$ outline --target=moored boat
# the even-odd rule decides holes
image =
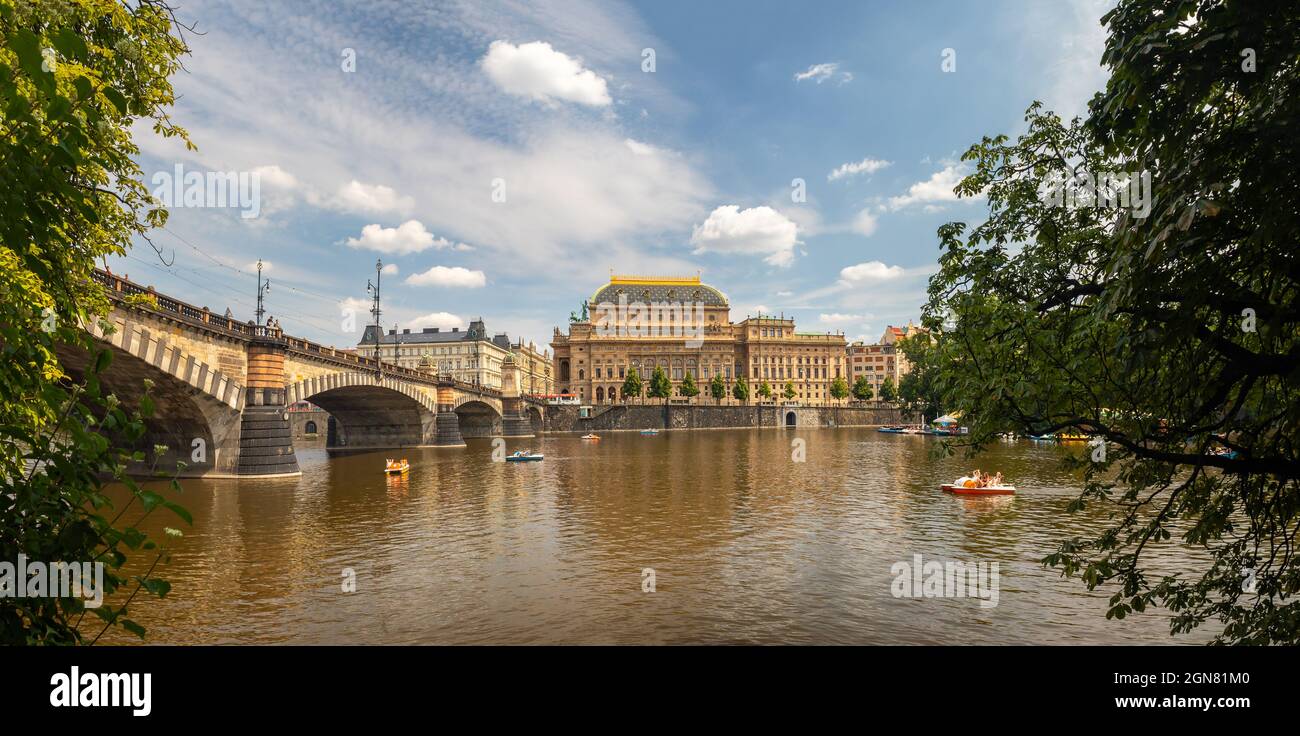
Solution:
[[[582,440],[600,441],[600,436],[593,434],[586,434],[581,437]]]
[[[644,429],[640,431],[640,435],[649,436],[654,436],[659,434],[659,430],[655,429]]]
[[[900,426],[891,426],[887,427],[881,427],[877,429],[878,432],[885,433],[895,433],[900,434],[907,433],[907,428]]]

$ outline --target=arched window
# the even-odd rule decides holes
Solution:
[[[601,387],[597,387],[595,393],[597,403],[598,402],[604,402],[604,389]]]
[[[308,435],[313,435],[317,434],[317,424],[313,421],[310,420],[305,423],[304,428],[304,433]]]
[[[585,372],[584,369],[579,369],[578,372],[578,380],[584,380],[585,376]]]

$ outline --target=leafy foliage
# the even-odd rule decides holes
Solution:
[[[100,377],[111,364],[111,353],[98,350],[83,327],[108,312],[107,298],[89,278],[97,257],[126,252],[132,241],[166,220],[143,184],[130,129],[138,119],[149,119],[156,134],[189,140],[164,112],[174,101],[169,79],[186,47],[173,32],[174,19],[165,4],[143,0],[128,4],[103,0],[26,1],[0,0],[0,153],[6,184],[0,188],[0,473],[0,560],[15,561],[19,553],[39,562],[104,562],[107,595],[132,584],[123,571],[130,553],[149,550],[156,566],[166,555],[124,513],[167,508],[188,522],[185,510],[125,476],[127,463],[149,462],[145,453],[129,450],[143,437],[152,406],[147,387],[138,407],[127,407],[102,389]],[[79,625],[87,610],[79,598],[0,597],[0,643],[73,644],[84,642]],[[124,602],[91,609],[105,624],[144,634],[127,609],[139,591],[162,597],[170,587],[150,569],[134,578],[135,587]],[[104,479],[121,481],[131,495],[117,510],[103,491]],[[82,354],[88,367],[73,381],[55,353]]]
[[[854,398],[860,401],[870,400],[873,396],[874,392],[870,384],[865,376],[859,376],[855,381],[852,387],[851,391]]]
[[[640,397],[642,393],[643,387],[642,381],[636,368],[632,366],[628,372],[622,386],[621,394],[625,400],[629,397]]]
[[[945,408],[962,410],[976,448],[1001,431],[1086,433],[1108,443],[1102,462],[1079,459],[1086,485],[1071,509],[1098,505],[1114,513],[1111,526],[1095,536],[1065,540],[1044,562],[1113,592],[1107,616],[1118,618],[1159,605],[1172,610],[1171,633],[1188,632],[1213,619],[1222,623],[1217,641],[1229,643],[1300,643],[1300,570],[1293,553],[1300,520],[1300,249],[1300,190],[1295,185],[1300,107],[1300,16],[1292,4],[1123,0],[1104,19],[1110,32],[1103,61],[1112,71],[1105,92],[1093,99],[1087,123],[1064,123],[1035,102],[1026,113],[1027,131],[1013,143],[1004,136],[983,139],[963,156],[976,170],[956,188],[961,196],[987,195],[991,217],[970,231],[960,222],[941,227],[941,270],[931,281],[925,323],[942,332],[925,361]],[[1153,187],[1150,214],[1101,207],[1063,208],[1037,195],[1044,186],[1079,174],[1149,170]],[[1203,567],[1152,574],[1147,568],[1151,547],[1176,539],[1209,552]],[[1244,50],[1252,52],[1258,67],[1246,70]]]
[[[727,385],[721,374],[715,374],[710,383],[710,394],[715,400],[719,402],[726,397],[727,391]]]
[[[691,398],[699,395],[700,391],[692,374],[687,372],[679,389],[681,395]]]
[[[833,398],[840,400],[846,399],[850,392],[850,388],[846,380],[842,377],[836,377],[832,383],[830,389],[830,393]],[[790,384],[787,384],[787,390],[791,389],[794,387]]]
[[[732,394],[735,399],[742,402],[746,402],[749,398],[750,392],[748,384],[746,380],[743,376],[738,376],[732,387]]]
[[[651,378],[648,391],[648,396],[652,398],[661,398],[667,400],[671,395],[671,384],[665,372],[662,367],[656,366]]]

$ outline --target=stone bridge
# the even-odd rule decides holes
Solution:
[[[521,395],[518,373],[509,359],[502,367],[503,389],[468,384],[446,376],[393,365],[283,334],[277,329],[235,321],[169,297],[105,271],[95,271],[95,279],[105,287],[114,307],[102,323],[86,327],[114,356],[109,368],[101,377],[104,393],[114,393],[131,407],[141,396],[148,378],[156,409],[141,447],[151,455],[147,462],[132,472],[147,473],[151,467],[171,471],[179,460],[187,465],[182,475],[207,477],[289,475],[300,473],[293,449],[286,408],[296,401],[309,401],[331,414],[327,448],[347,451],[424,446],[464,446],[464,437],[530,436],[541,429],[544,414],[532,400]],[[60,360],[75,378],[80,378],[93,357],[70,347],[59,350]],[[169,448],[162,456],[152,456],[156,444]]]

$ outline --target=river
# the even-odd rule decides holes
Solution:
[[[1106,521],[1105,511],[1066,512],[1081,482],[1059,466],[1061,453],[1084,450],[1026,441],[1000,443],[977,462],[985,470],[999,470],[1021,490],[1013,497],[954,497],[937,489],[977,463],[931,453],[938,439],[844,429],[667,431],[657,436],[608,432],[595,444],[569,435],[509,440],[506,449],[540,449],[547,459],[534,463],[493,462],[491,440],[469,440],[469,447],[402,450],[414,467],[405,478],[382,475],[383,453],[330,457],[323,451],[300,452],[301,478],[186,482],[180,501],[194,516],[193,528],[161,509],[145,522],[152,536],[167,526],[182,528],[185,537],[170,540],[171,561],[158,569],[173,585],[166,600],[137,598],[130,616],[148,627],[150,643],[434,644],[671,643],[961,644],[965,643],[1202,643],[1212,632],[1170,638],[1166,612],[1149,611],[1118,622],[1105,620],[1106,596],[1037,563],[1062,539],[1095,531]],[[998,564],[996,606],[972,597],[895,597],[898,563],[914,564],[917,554],[925,561]],[[1192,571],[1205,554],[1174,542],[1150,551],[1161,571]],[[123,644],[137,639],[117,631],[105,639]],[[345,570],[351,570],[356,592],[344,592]]]

